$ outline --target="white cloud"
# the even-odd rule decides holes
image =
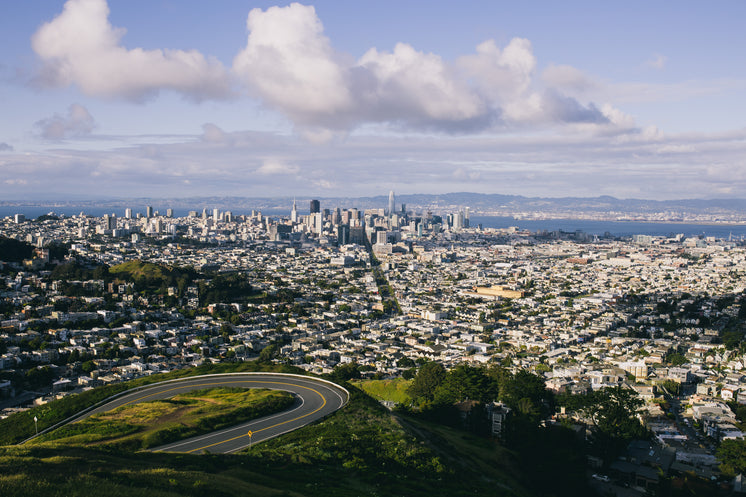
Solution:
[[[247,45],[234,59],[233,70],[266,101],[301,123],[317,120],[321,117],[347,112],[354,102],[348,87],[348,75],[333,50],[313,7],[295,3],[285,7],[271,7],[265,11],[254,9],[248,15],[247,26],[250,32]]]
[[[201,137],[201,140],[208,143],[223,144],[228,143],[230,139],[229,135],[216,125],[212,123],[207,123],[202,126],[203,129],[203,133]]]
[[[613,124],[619,128],[624,129],[630,129],[634,128],[635,124],[634,118],[618,109],[607,103],[602,106],[601,111],[606,118]]]
[[[221,63],[196,51],[127,49],[121,42],[125,29],[113,27],[108,21],[109,10],[106,0],[67,0],[62,13],[36,31],[31,44],[43,63],[42,80],[60,86],[74,84],[86,95],[142,99],[168,89],[196,99],[227,97],[232,80],[243,85],[250,94],[289,119],[301,136],[315,143],[325,143],[369,124],[422,132],[436,131],[459,134],[581,124],[607,129],[620,125],[619,115],[600,110],[588,93],[598,89],[592,79],[571,66],[551,65],[539,79],[535,77],[537,62],[529,39],[515,38],[502,48],[490,39],[476,46],[475,52],[449,61],[437,54],[420,51],[406,43],[397,43],[391,51],[371,47],[358,59],[335,50],[314,8],[296,3],[283,7],[250,10],[246,23],[248,31],[246,45],[235,57],[230,75]],[[208,123],[200,140],[229,146],[221,129]],[[627,132],[635,131],[626,115],[623,125]]]
[[[478,171],[474,171],[468,168],[460,167],[453,171],[453,178],[459,180],[469,180],[476,181],[481,179],[481,175]]]
[[[515,37],[501,50],[492,39],[478,45],[475,53],[450,62],[436,54],[419,51],[405,43],[397,43],[391,52],[372,48],[357,60],[334,50],[313,7],[293,3],[286,7],[272,7],[264,11],[256,8],[249,13],[247,24],[249,33],[246,46],[234,60],[234,72],[264,101],[290,118],[303,135],[316,142],[330,139],[338,134],[368,123],[383,123],[418,131],[435,130],[458,133],[490,130],[499,120],[501,127],[537,123],[591,122],[608,124],[608,119],[592,104],[585,105],[553,88],[534,88],[535,57],[529,40]]]
[[[578,69],[568,65],[553,65],[546,68],[542,74],[542,80],[550,86],[565,92],[574,93],[578,93],[585,92],[596,87],[597,83],[590,78],[584,73]]]
[[[473,80],[480,92],[495,102],[504,103],[509,100],[522,96],[529,90],[536,65],[536,59],[533,53],[530,41],[520,38],[513,38],[502,51],[493,40],[485,41],[476,47],[476,54],[463,56],[458,59],[456,63],[463,72],[466,78]]]
[[[675,154],[692,153],[696,151],[695,147],[691,145],[685,144],[672,144],[663,146],[658,149],[658,153],[665,154]]]
[[[549,132],[455,137],[423,135],[395,137],[351,135],[341,144],[313,145],[294,135],[224,132],[226,146],[218,146],[196,135],[181,142],[160,143],[149,140],[139,145],[98,150],[50,149],[41,154],[5,153],[0,156],[0,198],[62,197],[87,191],[102,196],[162,196],[164,191],[177,191],[179,196],[255,196],[260,197],[317,194],[353,197],[389,192],[392,179],[413,193],[467,191],[509,193],[533,196],[588,196],[589,191],[621,197],[654,198],[703,198],[720,196],[724,186],[732,189],[733,195],[746,196],[746,137],[746,131],[709,135],[664,135],[654,129],[643,129],[634,134],[612,135],[600,134],[585,125],[574,125]],[[19,179],[28,180],[27,184],[3,183]],[[254,165],[251,157],[266,158]]]
[[[654,54],[652,58],[645,62],[647,66],[656,69],[662,69],[666,66],[667,59],[664,55],[658,54]]]
[[[366,81],[374,85],[359,86],[356,93],[362,97],[368,108],[364,109],[372,117],[387,120],[419,121],[426,120],[452,122],[456,123],[482,117],[487,111],[483,99],[456,76],[438,55],[419,52],[408,44],[398,43],[392,52],[380,52],[374,48],[365,53],[358,62],[356,69],[366,71]]]
[[[82,137],[90,134],[96,126],[95,120],[85,107],[79,104],[72,104],[69,108],[66,117],[56,114],[52,117],[38,121],[35,125],[39,130],[42,137],[53,140],[59,140]]]
[[[314,180],[312,183],[314,186],[320,189],[326,190],[330,190],[335,188],[339,185],[331,181],[323,179],[318,179],[320,180]]]
[[[288,165],[276,159],[269,159],[264,161],[262,165],[256,170],[256,173],[262,175],[296,175],[300,170],[299,166]]]
[[[74,84],[85,94],[102,97],[119,97],[140,100],[166,89],[176,91],[194,99],[217,98],[225,97],[230,93],[228,75],[221,63],[214,59],[208,59],[197,51],[127,49],[119,43],[126,29],[113,27],[108,20],[109,10],[106,0],[68,0],[64,6],[63,12],[51,21],[41,26],[32,37],[32,47],[43,63],[41,78],[42,83],[53,86],[66,86]]]

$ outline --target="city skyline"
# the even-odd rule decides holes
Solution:
[[[74,0],[13,4],[0,21],[6,41],[0,49],[0,96],[4,117],[0,125],[0,196],[8,200],[215,195],[324,197],[338,195],[364,196],[392,190],[399,194],[464,191],[556,197],[611,195],[620,198],[665,199],[698,198],[746,198],[746,133],[741,116],[746,108],[746,76],[738,49],[746,44],[741,24],[746,8],[741,2],[724,2],[716,8],[692,2],[679,3],[676,9],[639,2],[617,6],[580,2],[523,6],[469,2],[455,6],[386,3],[343,5],[327,1],[302,3],[222,1],[218,8],[199,2]]]

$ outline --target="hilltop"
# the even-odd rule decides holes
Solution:
[[[348,385],[352,394],[350,403],[341,411],[324,421],[261,444],[237,455],[192,455],[121,451],[123,446],[42,443],[29,445],[0,447],[1,486],[4,496],[25,495],[66,496],[104,494],[109,496],[234,495],[299,495],[316,496],[389,495],[482,495],[535,496],[524,480],[530,476],[514,465],[511,452],[495,442],[479,438],[458,430],[392,414],[361,391]]]

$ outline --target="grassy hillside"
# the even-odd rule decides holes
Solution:
[[[154,447],[186,438],[226,428],[242,422],[285,410],[295,401],[293,395],[287,392],[258,389],[230,388],[200,389],[168,399],[126,405],[114,410],[96,415],[62,427],[29,442],[34,445],[50,443],[68,445],[94,445],[105,444],[131,450]]]
[[[400,378],[395,379],[378,380],[353,381],[352,384],[366,392],[369,395],[379,401],[388,401],[405,405],[411,403],[412,399],[407,390],[413,381]]]
[[[109,497],[126,496],[220,496],[227,495],[264,496],[271,495],[325,496],[389,495],[393,496],[478,495],[532,496],[519,481],[521,473],[512,463],[511,453],[493,442],[474,437],[464,432],[393,415],[362,391],[350,386],[351,400],[347,406],[325,420],[255,446],[239,455],[186,455],[125,451],[109,446],[36,445],[0,447],[0,486],[3,497],[38,495],[52,496],[105,495]]]
[[[35,431],[33,418],[38,417],[38,427],[41,431],[111,396],[133,388],[171,379],[208,374],[239,372],[279,372],[303,374],[303,370],[297,368],[281,365],[268,365],[253,361],[237,363],[229,363],[214,365],[206,365],[195,368],[183,369],[167,373],[143,377],[129,382],[114,384],[89,390],[79,394],[71,395],[50,403],[32,408],[25,412],[14,414],[5,419],[0,421],[0,445],[16,444],[32,436]]]

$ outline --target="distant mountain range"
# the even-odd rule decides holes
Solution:
[[[666,221],[680,221],[693,220],[721,222],[735,222],[746,221],[746,199],[692,199],[670,200],[618,199],[610,196],[553,198],[459,192],[443,194],[396,194],[397,209],[405,203],[407,210],[422,213],[428,211],[435,213],[453,212],[468,207],[473,215],[493,215],[529,218],[629,219]],[[143,210],[145,205],[151,205],[163,213],[167,207],[179,211],[209,209],[231,210],[236,214],[259,210],[266,211],[272,215],[286,210],[289,214],[292,203],[296,200],[300,214],[307,212],[310,198],[290,197],[262,198],[238,197],[193,197],[189,198],[130,198],[88,201],[75,200],[54,202],[48,201],[0,201],[0,207],[44,207],[53,210],[73,210],[110,209],[118,211],[130,207],[136,212]],[[388,204],[388,194],[370,197],[314,197],[321,201],[321,208],[350,208],[367,209],[374,208],[385,209]]]

